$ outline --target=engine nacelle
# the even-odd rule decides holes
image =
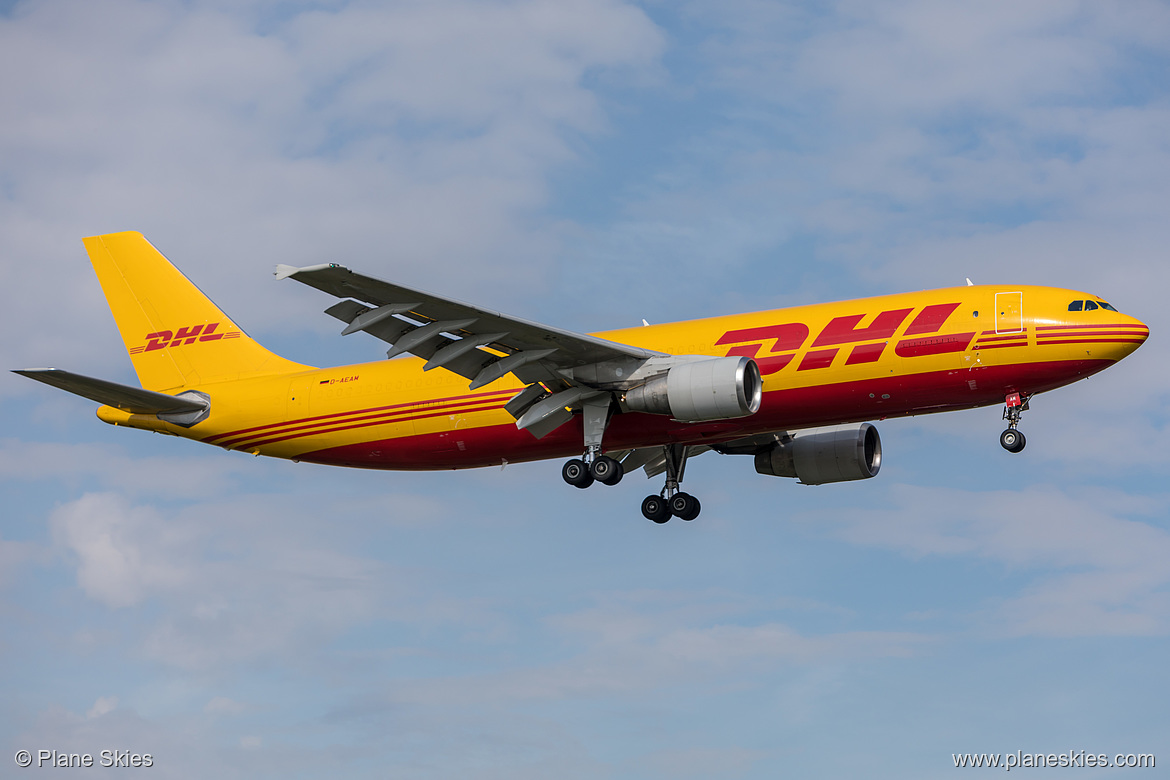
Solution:
[[[881,463],[881,444],[877,429],[868,423],[794,431],[790,439],[775,444],[755,456],[755,467],[758,473],[775,476],[798,478],[802,484],[813,485],[872,478],[878,473]]]
[[[627,390],[624,396],[625,405],[632,411],[671,415],[675,419],[687,422],[695,422],[738,418],[753,414],[759,409],[762,397],[762,382],[759,369],[754,360],[743,356],[731,356],[677,364],[665,373],[654,377],[643,384]]]

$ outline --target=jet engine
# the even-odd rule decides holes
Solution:
[[[814,485],[871,478],[878,473],[881,463],[881,444],[877,429],[868,422],[858,425],[847,425],[795,431],[791,435],[755,455],[756,472],[767,475],[798,478],[802,484]]]
[[[683,363],[673,366],[666,372],[653,377],[643,384],[627,390],[623,399],[626,407],[632,411],[671,415],[675,419],[687,422],[695,422],[738,418],[753,414],[759,409],[762,395],[762,383],[759,369],[754,360],[743,356],[730,356]]]

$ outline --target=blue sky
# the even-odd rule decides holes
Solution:
[[[1093,291],[1152,326],[1148,344],[1109,372],[1038,398],[1024,420],[1029,449],[1016,458],[998,448],[998,408],[879,423],[886,457],[877,480],[812,488],[755,474],[749,459],[706,455],[690,464],[686,484],[705,506],[698,522],[653,526],[637,510],[650,485],[632,474],[616,489],[570,490],[553,462],[458,473],[365,473],[270,461],[100,424],[91,404],[9,374],[0,380],[0,579],[3,749],[151,752],[159,778],[246,777],[936,777],[953,770],[953,752],[1150,752],[1169,763],[1170,516],[1166,353],[1170,182],[1169,9],[1162,3],[756,2],[154,2],[0,2],[0,268],[4,366],[54,366],[129,383],[134,376],[80,242],[83,235],[139,229],[257,339],[291,359],[323,366],[376,359],[379,342],[339,336],[318,292],[271,279],[272,265],[332,262],[583,332],[962,283],[1049,284]]]

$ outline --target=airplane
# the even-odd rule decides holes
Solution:
[[[813,485],[873,478],[882,466],[881,437],[869,421],[1004,404],[1001,447],[1018,454],[1027,442],[1018,425],[1034,396],[1098,373],[1136,350],[1150,334],[1146,325],[1095,295],[1055,287],[971,285],[717,317],[589,334],[575,333],[356,273],[341,265],[276,266],[275,277],[301,282],[339,300],[324,311],[344,323],[343,336],[361,331],[391,345],[384,360],[325,369],[299,364],[270,352],[246,334],[138,232],[121,232],[83,239],[141,386],[132,387],[53,368],[24,369],[15,372],[97,402],[97,417],[106,423],[178,436],[232,450],[317,464],[391,470],[461,469],[567,457],[561,476],[570,486],[615,485],[634,468],[665,477],[663,489],[642,501],[642,515],[656,523],[697,518],[701,502],[680,488],[689,459],[707,451],[752,456],[756,472]]]

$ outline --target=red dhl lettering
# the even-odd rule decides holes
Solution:
[[[225,334],[218,334],[213,332],[218,328],[220,323],[217,322],[208,324],[205,328],[202,336],[198,337],[200,342],[204,342],[218,340],[224,337]]]
[[[202,324],[191,327],[184,327],[180,328],[170,345],[172,347],[178,346],[183,343],[190,344],[194,343],[203,328]]]
[[[850,365],[874,362],[879,360],[888,342],[880,342],[872,344],[865,344],[854,347],[846,361],[846,365]]]
[[[145,338],[149,341],[143,351],[149,352],[165,348],[173,336],[173,331],[166,330],[147,334]]]
[[[866,315],[862,314],[834,318],[817,337],[811,346],[818,347],[890,338],[913,309],[912,308],[881,312],[869,327],[860,329],[856,327]]]
[[[760,342],[775,339],[771,352],[781,352],[799,349],[808,337],[810,332],[808,326],[802,323],[783,323],[785,324],[728,331],[717,341],[716,345],[754,341]],[[756,344],[757,349],[763,344]]]
[[[937,333],[948,318],[961,304],[957,303],[939,304],[927,306],[917,315],[907,328],[903,335],[907,336],[933,333]]]
[[[839,350],[835,349],[810,351],[806,354],[798,368],[801,371],[829,367]]]
[[[890,340],[914,309],[904,308],[880,312],[867,327],[857,327],[869,315],[861,314],[833,318],[817,336],[810,346],[819,347],[855,344],[844,364],[857,365],[879,361]],[[745,356],[754,358],[763,374],[775,373],[791,363],[810,335],[810,329],[802,322],[773,325],[727,331],[715,345],[733,345],[726,351],[726,356]],[[903,340],[897,344],[896,352],[901,358],[964,350],[975,334],[958,334],[953,336]],[[911,321],[903,335],[937,334],[961,302],[927,305]],[[840,348],[807,351],[796,370],[812,370],[831,366]],[[770,353],[788,353],[760,355],[761,349],[767,341],[773,341]]]
[[[766,375],[778,372],[791,362],[794,356],[791,352],[800,348],[807,339],[810,333],[808,326],[802,323],[786,323],[777,325],[735,330],[726,332],[715,345],[738,344],[727,351],[727,356],[745,356],[754,358],[762,374]],[[774,340],[770,353],[789,352],[790,354],[759,356],[758,354],[765,341]],[[741,342],[758,342],[745,344]]]
[[[170,330],[162,330],[144,335],[147,343],[144,347],[136,347],[130,349],[131,354],[160,350],[169,347],[193,344],[197,341],[202,342],[216,341],[227,336],[239,335],[232,333],[216,333],[220,322],[181,327],[177,332]]]

